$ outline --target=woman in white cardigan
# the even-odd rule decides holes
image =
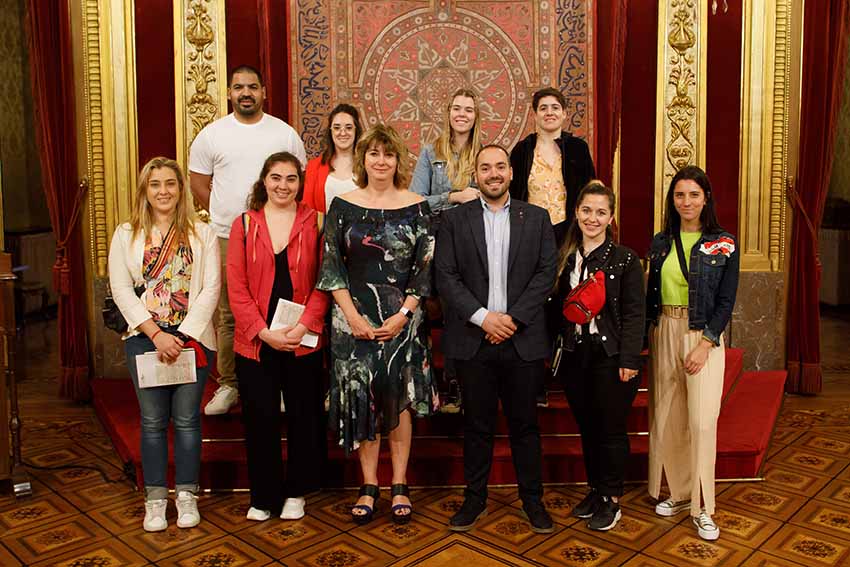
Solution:
[[[206,224],[196,220],[185,186],[183,173],[175,160],[159,157],[151,160],[142,169],[133,201],[130,221],[119,226],[113,235],[109,256],[109,277],[113,298],[128,325],[125,341],[127,365],[134,384],[141,412],[141,453],[145,487],[146,511],[143,526],[146,531],[166,530],[168,444],[167,432],[170,419],[174,421],[174,449],[177,526],[183,528],[194,527],[200,520],[196,502],[201,449],[200,402],[216,345],[212,317],[218,302],[220,287],[219,249],[215,235]],[[154,350],[161,363],[173,363],[186,348],[195,349],[197,380],[193,383],[140,388],[135,357]]]

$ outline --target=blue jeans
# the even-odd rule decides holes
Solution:
[[[146,500],[166,499],[168,492],[166,481],[168,461],[168,446],[167,433],[170,419],[174,421],[175,490],[195,493],[199,490],[198,481],[201,451],[200,403],[209,371],[209,362],[214,359],[211,351],[202,346],[207,356],[208,366],[197,368],[197,383],[140,389],[139,385],[135,359],[137,355],[156,350],[153,343],[146,335],[141,334],[128,338],[125,342],[125,351],[127,363],[139,403],[141,416],[141,451]],[[172,332],[176,329],[163,329],[164,332]]]

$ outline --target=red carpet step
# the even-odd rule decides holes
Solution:
[[[716,469],[718,479],[754,478],[758,476],[783,398],[785,372],[742,372],[743,352],[739,349],[728,349],[724,388],[724,398],[718,428],[718,453]],[[408,476],[411,485],[463,485],[462,448],[462,415],[439,414],[429,418],[415,420],[413,448]],[[203,417],[202,428],[204,439],[202,454],[201,483],[204,488],[219,489],[246,488],[247,482],[240,408],[225,416]],[[544,455],[544,481],[556,483],[580,482],[584,480],[580,442],[574,420],[562,392],[550,392],[550,407],[539,409]],[[99,379],[93,382],[95,408],[122,459],[134,466],[140,485],[142,480],[139,446],[139,412],[132,386],[128,380]],[[647,391],[641,391],[635,400],[629,420],[631,435],[632,454],[628,469],[629,480],[646,479],[648,439]],[[326,482],[328,486],[355,486],[359,484],[359,467],[355,456],[346,458],[329,434],[329,458]],[[506,424],[501,416],[498,427],[491,482],[499,484],[515,484]],[[380,478],[390,478],[389,454],[381,453]],[[208,383],[204,403],[212,396],[215,385]],[[287,444],[283,441],[282,450],[285,459]]]

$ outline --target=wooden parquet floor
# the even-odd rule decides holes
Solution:
[[[446,521],[463,499],[460,490],[414,490],[415,520],[407,526],[393,526],[384,500],[379,519],[361,528],[349,521],[347,511],[356,496],[352,491],[333,491],[313,495],[308,501],[306,518],[293,523],[275,519],[259,524],[246,522],[247,493],[205,494],[200,501],[202,524],[186,531],[174,526],[174,505],[169,505],[170,529],[158,534],[146,534],[140,526],[144,512],[142,497],[123,476],[122,465],[90,406],[78,405],[56,398],[55,323],[32,323],[26,329],[19,349],[25,460],[31,467],[34,496],[17,502],[9,493],[0,493],[0,567],[23,565],[82,567],[165,565],[224,567],[272,565],[339,567],[424,565],[429,566],[620,566],[850,566],[850,351],[845,344],[850,332],[850,311],[827,311],[823,319],[825,393],[816,397],[787,396],[773,439],[762,482],[718,485],[718,511],[715,518],[723,533],[716,543],[699,540],[686,514],[670,519],[656,517],[643,485],[633,485],[622,501],[624,517],[615,530],[605,533],[591,532],[567,514],[582,494],[581,487],[547,486],[546,502],[558,525],[555,534],[544,536],[533,534],[521,516],[515,488],[492,489],[487,518],[468,534],[454,534],[446,529]]]

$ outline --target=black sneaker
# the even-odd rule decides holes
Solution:
[[[486,504],[479,504],[474,502],[470,499],[466,497],[459,511],[450,518],[449,523],[449,530],[463,532],[471,530],[476,522],[481,518],[486,516]]]
[[[615,527],[621,516],[620,506],[607,496],[602,496],[595,511],[587,524],[587,528],[598,531],[607,531]]]
[[[552,519],[541,502],[534,502],[532,503],[524,503],[522,509],[525,516],[528,520],[531,526],[533,532],[541,534],[546,534],[554,532],[554,524]]]
[[[595,489],[591,488],[590,492],[585,496],[583,500],[572,509],[571,514],[574,517],[585,519],[592,517],[595,511],[601,502],[601,498],[599,494]]]
[[[539,407],[548,407],[549,403],[548,398],[548,391],[544,390],[536,395],[536,405]]]

